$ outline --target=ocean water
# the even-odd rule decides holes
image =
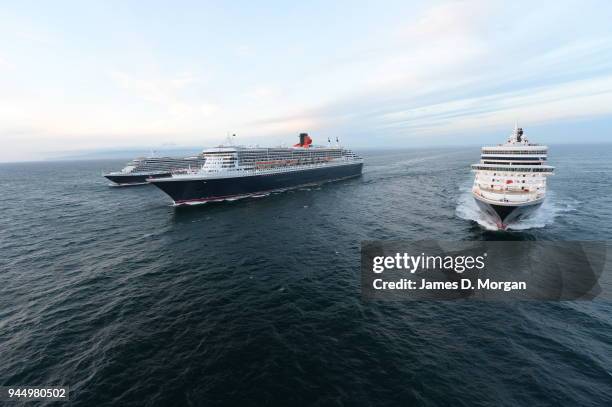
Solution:
[[[594,146],[551,146],[550,163],[558,168],[550,180],[548,200],[535,217],[506,232],[494,231],[479,214],[467,193],[473,179],[468,166],[479,159],[479,148],[362,151],[367,163],[361,178],[262,197],[174,209],[165,195],[152,186],[110,188],[100,171],[121,168],[122,160],[0,164],[0,386],[70,385],[71,401],[63,405],[86,406],[343,405],[506,406],[523,405],[612,406],[612,304],[597,302],[368,302],[360,299],[359,242],[372,239],[521,240],[609,240],[612,235],[612,145]]]

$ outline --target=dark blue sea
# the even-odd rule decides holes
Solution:
[[[550,146],[549,162],[558,169],[550,180],[547,201],[535,217],[507,232],[493,231],[480,216],[467,193],[473,179],[468,166],[479,160],[479,147],[358,152],[367,159],[362,178],[255,198],[184,208],[172,208],[170,199],[153,186],[110,188],[100,172],[123,167],[123,160],[0,164],[0,386],[70,386],[70,402],[61,405],[88,406],[329,406],[612,406],[612,304],[603,302],[475,301],[376,302],[360,299],[360,241],[378,239],[511,240],[609,240],[612,236],[612,145]]]

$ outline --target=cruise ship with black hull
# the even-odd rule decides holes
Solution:
[[[122,170],[103,174],[104,177],[111,181],[113,186],[119,186],[142,185],[148,183],[147,179],[152,179],[169,177],[174,173],[185,172],[194,169],[199,169],[205,164],[205,158],[200,155],[196,156],[180,158],[166,157],[157,157],[137,158],[129,162]]]
[[[182,174],[174,174],[168,178],[148,179],[150,183],[156,186],[172,198],[176,206],[191,205],[214,201],[230,200],[259,195],[359,176],[362,172],[363,160],[352,152],[341,147],[321,147],[312,145],[312,139],[305,133],[301,133],[299,143],[290,148],[269,148],[222,146],[205,150],[201,153],[207,160],[200,170]]]
[[[498,228],[504,230],[511,224],[528,217],[539,208],[545,199],[547,177],[553,175],[554,167],[547,165],[548,146],[531,144],[524,135],[523,129],[516,126],[513,132],[505,144],[482,147],[481,162],[472,166],[472,171],[476,174],[472,190],[472,194],[479,208],[496,224]]]

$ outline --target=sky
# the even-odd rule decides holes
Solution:
[[[612,1],[315,1],[301,2],[279,1],[54,1],[0,2],[0,161],[37,160],[85,151],[137,148],[148,149],[219,145],[232,132],[240,144],[291,145],[299,132],[308,131],[317,144],[339,136],[345,146],[357,148],[471,144],[504,141],[517,120],[531,140],[545,143],[612,142]]]

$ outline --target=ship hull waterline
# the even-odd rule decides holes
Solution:
[[[182,206],[199,204],[214,201],[228,200],[271,193],[350,178],[359,176],[362,172],[363,163],[357,163],[338,166],[309,169],[305,170],[227,178],[183,179],[178,178],[166,179],[150,179],[149,182],[165,192],[173,201],[175,206]]]
[[[485,201],[473,194],[474,199],[481,211],[489,217],[497,226],[500,230],[506,230],[510,224],[512,224],[529,217],[540,207],[543,202],[543,199],[531,202],[514,205],[510,204],[496,204]]]

